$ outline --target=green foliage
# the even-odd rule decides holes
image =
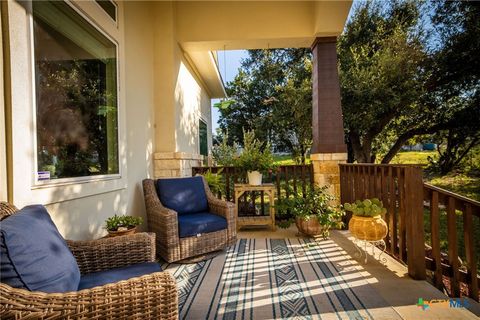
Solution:
[[[224,103],[218,106],[221,114],[220,121],[220,127],[230,133],[229,143],[237,142],[243,146],[243,129],[254,130],[261,141],[270,141],[274,149],[278,151],[289,151],[299,163],[303,163],[312,142],[311,119],[312,112],[311,75],[312,64],[310,49],[276,49],[274,50],[249,50],[249,57],[243,61],[239,73],[232,82],[227,84],[226,90],[233,103]]]
[[[414,138],[434,134],[434,142],[447,147],[439,150],[440,156],[436,163],[442,172],[448,172],[455,168],[474,146],[480,144],[480,114],[478,106],[480,101],[480,63],[478,57],[480,46],[478,31],[480,27],[480,7],[473,1],[445,1],[431,2],[395,1],[390,3],[370,2],[358,3],[338,43],[339,65],[343,112],[348,145],[354,159],[360,162],[372,162],[381,155],[381,163],[389,163],[404,144]],[[430,30],[425,29],[429,24]]]
[[[374,198],[370,199],[366,199],[362,201],[357,199],[354,203],[344,203],[344,210],[351,211],[353,215],[361,216],[366,217],[371,217],[379,215],[383,215],[388,211],[383,207],[383,203],[378,198]]]
[[[292,196],[288,198],[283,198],[278,200],[275,206],[280,220],[279,227],[286,228],[297,218],[307,221],[311,219],[317,219],[320,225],[324,227],[322,236],[325,238],[329,236],[329,230],[332,228],[340,228],[343,224],[341,221],[342,216],[345,214],[341,207],[331,204],[336,200],[335,197],[327,192],[327,186],[321,187],[314,186],[316,187],[309,187],[303,196]],[[291,215],[294,219],[288,219]]]
[[[114,216],[110,217],[105,221],[106,225],[106,229],[109,231],[116,231],[121,227],[125,228],[130,229],[143,223],[143,219],[141,217],[127,216],[118,216],[115,214]]]
[[[224,189],[225,191],[225,184],[223,181],[221,173],[223,172],[223,168],[217,171],[217,173],[212,173],[210,169],[205,173],[203,175],[210,189],[215,195],[220,194]]]
[[[244,131],[244,146],[242,151],[235,164],[247,172],[252,171],[259,171],[263,173],[267,173],[270,169],[271,170],[275,167],[272,153],[270,144],[268,143],[262,144],[255,136],[255,131]]]
[[[212,149],[212,156],[217,166],[234,166],[236,159],[238,156],[238,145],[234,142],[233,144],[229,144],[228,139],[228,134],[224,134],[220,143],[213,146]]]

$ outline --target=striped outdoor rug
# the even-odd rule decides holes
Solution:
[[[316,242],[308,239],[240,239],[234,247],[210,260],[188,265],[166,264],[163,267],[173,274],[179,287],[179,305],[180,319],[401,319],[394,309],[389,306],[367,282],[362,274],[363,269],[340,247],[330,240]]]

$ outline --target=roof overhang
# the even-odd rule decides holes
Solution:
[[[310,47],[317,37],[336,37],[342,32],[351,7],[352,1],[346,1],[181,1],[175,2],[175,29],[177,41],[195,65],[204,81],[209,86],[213,86],[209,89],[217,98],[224,89],[219,90],[218,85],[223,85],[215,55],[210,52],[222,50]]]

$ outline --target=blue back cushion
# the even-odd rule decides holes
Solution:
[[[32,205],[24,208],[15,214],[0,222],[1,242],[0,258],[1,262],[0,278],[1,282],[17,288],[22,288],[34,291],[40,291],[50,293],[76,291],[80,280],[80,272],[76,260],[45,209],[42,205]]]
[[[160,200],[163,205],[181,214],[195,213],[208,211],[208,204],[203,182],[202,177],[191,177],[187,178],[159,179],[157,181],[157,192]]]

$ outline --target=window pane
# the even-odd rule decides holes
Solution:
[[[101,33],[64,2],[33,1],[34,42],[37,124],[37,153],[38,171],[46,171],[39,175],[39,180],[109,174],[119,173],[118,156],[117,88],[116,45]]]
[[[96,1],[102,8],[112,19],[116,21],[116,8],[115,4],[111,1],[107,0],[96,0]]]
[[[201,120],[200,119],[199,126],[199,131],[200,149],[200,153],[201,155],[208,156],[208,139],[207,128],[207,124]]]

